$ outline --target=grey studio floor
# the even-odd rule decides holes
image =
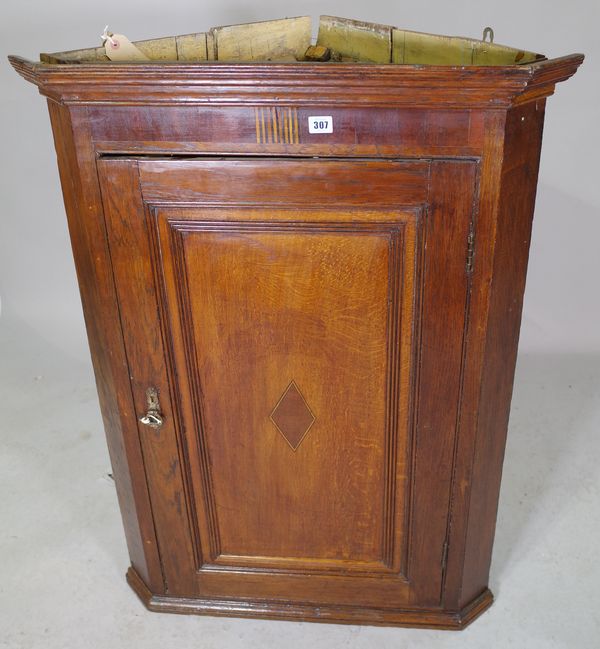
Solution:
[[[0,327],[2,411],[0,415],[0,558],[0,647],[59,649],[142,647],[155,648],[322,647],[390,648],[419,647],[452,647],[585,648],[600,647],[598,546],[600,542],[599,482],[600,418],[600,358],[581,355],[519,355],[491,578],[496,601],[490,610],[463,632],[455,632],[164,615],[147,612],[126,584],[127,554],[101,424],[90,363],[51,344],[25,323],[3,319]]]

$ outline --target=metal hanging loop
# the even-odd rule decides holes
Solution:
[[[494,41],[494,32],[492,28],[488,26],[489,27],[484,27],[482,40],[485,42],[493,43]],[[489,41],[487,41],[487,37],[489,37]]]

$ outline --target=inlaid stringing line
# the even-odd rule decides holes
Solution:
[[[289,107],[255,107],[255,116],[256,144],[262,144],[280,143],[283,144],[299,144],[299,130],[297,109]]]

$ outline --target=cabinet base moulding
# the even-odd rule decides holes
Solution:
[[[493,602],[493,593],[487,588],[460,611],[447,611],[432,609],[388,609],[351,606],[325,606],[300,602],[258,601],[196,598],[187,598],[164,595],[156,595],[151,592],[134,568],[130,567],[126,575],[127,581],[149,611],[193,615],[201,615],[315,622],[383,626],[391,626],[453,630],[462,630],[489,608]]]

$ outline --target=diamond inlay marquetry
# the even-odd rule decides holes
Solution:
[[[312,426],[316,419],[294,381],[292,381],[269,416],[272,421],[294,451],[296,450]]]

